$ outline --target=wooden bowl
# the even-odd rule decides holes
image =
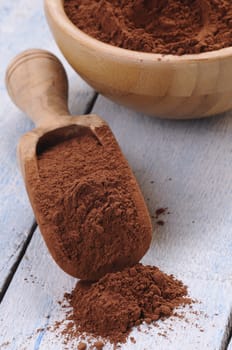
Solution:
[[[232,108],[232,47],[206,53],[180,56],[145,53],[123,49],[101,42],[89,36],[75,26],[69,19],[64,11],[63,0],[45,0],[45,11],[49,25],[56,41],[62,52],[75,71],[96,90],[112,100],[141,112],[160,117],[181,119],[205,117],[224,112]]]

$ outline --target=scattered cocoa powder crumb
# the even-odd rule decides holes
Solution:
[[[160,215],[165,214],[168,208],[158,208],[155,212],[156,217],[157,219]]]
[[[136,341],[134,337],[130,337],[130,341],[134,344],[136,344]]]
[[[75,329],[80,333],[86,333],[87,335],[104,338],[115,344],[126,342],[128,335],[134,326],[138,326],[145,321],[149,324],[160,319],[164,319],[169,317],[175,315],[175,308],[181,305],[191,304],[192,300],[187,297],[187,287],[180,281],[175,279],[173,275],[168,275],[159,270],[157,267],[145,266],[138,264],[131,268],[127,268],[120,272],[110,273],[101,278],[97,283],[79,281],[71,294],[66,294],[65,299],[70,305],[72,309],[68,319],[73,320],[73,325],[64,329],[64,334],[72,335],[77,334],[72,330]]]
[[[158,335],[164,337],[166,337],[166,334],[164,333],[158,332]]]
[[[80,350],[86,350],[87,348],[87,344],[82,342],[81,341],[78,345],[77,349]]]
[[[96,350],[102,350],[104,346],[104,343],[102,341],[98,341],[94,343],[94,346]]]
[[[35,331],[38,333],[42,332],[46,329],[48,328],[40,327],[42,328],[39,328]]]
[[[162,220],[158,220],[156,223],[160,226],[164,226],[164,221]]]
[[[160,216],[165,214],[168,213],[168,214],[171,212],[167,212],[168,208],[158,208],[155,212],[155,218],[153,215],[152,218],[159,219]],[[165,222],[162,220],[158,220],[157,219],[156,224],[160,226],[164,226]]]

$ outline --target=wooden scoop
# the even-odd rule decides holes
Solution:
[[[63,270],[76,277],[87,280],[95,280],[108,272],[120,270],[127,266],[131,266],[139,261],[145,253],[150,245],[152,228],[150,218],[142,195],[132,172],[107,124],[98,115],[88,115],[71,117],[67,107],[68,85],[66,73],[60,61],[52,54],[46,51],[36,49],[23,52],[14,59],[9,66],[6,75],[6,83],[9,94],[16,105],[30,116],[35,123],[37,128],[26,134],[21,138],[18,148],[18,157],[22,173],[30,200],[39,226],[48,248],[54,259]],[[100,231],[96,230],[94,238],[87,229],[81,239],[78,230],[80,217],[70,218],[77,224],[77,232],[72,232],[71,240],[69,230],[62,235],[58,234],[59,230],[58,224],[53,222],[53,218],[48,216],[45,220],[36,191],[43,189],[44,184],[40,177],[40,170],[38,164],[40,155],[54,147],[75,138],[81,138],[82,132],[87,132],[91,136],[97,138],[105,155],[114,154],[118,162],[117,168],[122,168],[125,183],[123,188],[127,187],[127,197],[129,201],[125,202],[123,195],[119,193],[119,198],[116,203],[112,203],[112,191],[110,205],[110,219],[105,217],[102,207],[98,208],[102,220],[97,220],[103,225]],[[107,188],[107,181],[120,185],[120,177],[116,179],[114,169],[108,170],[107,177],[101,182],[96,176],[91,178],[91,174],[84,179],[85,186],[97,183],[98,188],[102,189],[103,183]],[[33,183],[29,181],[29,174],[33,174],[40,183],[39,187],[33,188]],[[83,180],[77,178],[74,183],[77,188]],[[127,223],[121,224],[126,214],[130,218]],[[77,201],[76,206],[80,205],[81,197],[76,193]],[[63,219],[69,223],[69,212]],[[133,207],[128,215],[128,202]],[[121,216],[118,220],[119,208]],[[113,211],[117,206],[117,213]],[[110,226],[110,222],[117,223]],[[101,255],[97,250],[101,248]],[[94,196],[94,186],[92,191]],[[108,201],[104,198],[104,203]],[[99,243],[95,245],[95,241]]]

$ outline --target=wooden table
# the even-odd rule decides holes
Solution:
[[[177,350],[232,349],[231,337],[232,325],[231,311],[232,307],[232,112],[206,120],[190,121],[175,121],[161,120],[138,114],[113,103],[101,96],[96,97],[96,93],[71,70],[58,51],[46,24],[41,0],[0,0],[0,109],[1,113],[0,124],[0,296],[0,349],[29,350],[72,349],[71,344],[65,346],[55,332],[43,330],[47,326],[63,318],[63,312],[58,302],[64,293],[71,290],[76,281],[61,271],[51,259],[35,223],[33,215],[16,162],[16,145],[21,135],[32,128],[31,122],[10,101],[5,90],[3,78],[9,59],[22,50],[34,47],[45,48],[55,53],[62,59],[68,72],[70,83],[70,109],[76,115],[90,110],[100,115],[109,123],[119,142],[140,184],[152,216],[158,207],[168,207],[171,214],[163,216],[164,226],[159,226],[154,218],[154,233],[152,246],[142,262],[158,266],[166,272],[174,274],[188,285],[190,295],[200,301],[194,305],[192,310],[186,310],[186,319],[174,321],[168,320],[160,323],[160,328],[154,328],[145,335],[146,327],[142,328],[144,332],[132,332],[136,339],[136,344],[124,344],[121,349],[148,350]],[[172,322],[172,331],[168,328]],[[77,348],[75,341],[73,349]]]

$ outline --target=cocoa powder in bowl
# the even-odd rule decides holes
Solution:
[[[221,49],[232,45],[232,37],[231,33],[232,25],[232,0],[226,0],[125,0],[64,0],[64,6],[65,12],[72,22],[80,29],[91,36],[106,43],[127,49],[146,52],[181,55],[186,54],[193,54]]]
[[[125,267],[134,265],[142,258],[150,245],[152,229],[149,215],[141,193],[134,176],[121,152],[119,147],[108,126],[103,126],[95,129],[95,133],[83,128],[77,136],[47,148],[39,151],[37,157],[37,162],[27,162],[25,171],[30,198],[42,233],[49,249],[57,263],[69,274],[84,280],[96,280],[108,272],[118,271]]]

